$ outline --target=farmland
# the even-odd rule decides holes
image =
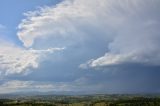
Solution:
[[[0,106],[160,106],[160,98],[159,96],[147,95],[121,95],[123,94],[102,95],[98,94],[100,95],[43,95],[25,96],[15,95],[9,96],[9,95],[4,98],[4,95],[3,98],[1,96],[0,102]]]

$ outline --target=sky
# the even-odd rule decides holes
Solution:
[[[160,0],[79,0],[11,0],[1,0],[0,3],[0,93],[29,92],[50,92],[54,93],[61,92],[65,92],[87,94],[91,94],[104,93],[108,94],[117,93],[160,93],[160,47],[159,49],[160,41]]]

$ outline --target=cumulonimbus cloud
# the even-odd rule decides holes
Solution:
[[[19,26],[18,37],[23,43],[25,47],[29,47],[34,45],[38,43],[38,39],[47,39],[51,43],[57,40],[66,46],[68,42],[69,43],[73,44],[81,39],[84,40],[92,37],[97,36],[105,38],[108,43],[106,46],[107,51],[104,56],[100,56],[99,58],[90,60],[86,63],[81,65],[81,67],[98,67],[111,65],[122,64],[127,62],[140,63],[154,65],[159,65],[160,61],[160,51],[159,47],[160,33],[159,29],[160,25],[160,17],[159,13],[160,1],[158,0],[100,0],[66,0],[52,7],[43,7],[39,10],[35,11],[31,11],[25,14],[27,19],[22,20]],[[52,40],[46,38],[50,38],[51,36]]]

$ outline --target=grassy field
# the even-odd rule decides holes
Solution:
[[[60,95],[62,96],[56,95],[58,96],[52,95],[39,95],[37,96],[14,96],[1,99],[0,100],[0,106],[160,106],[160,97],[158,96],[150,96],[128,95],[86,95],[72,96]]]

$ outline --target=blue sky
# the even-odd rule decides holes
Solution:
[[[0,0],[0,43],[1,41],[0,50],[0,93],[25,92],[34,91],[47,92],[49,91],[54,92],[65,92],[90,93],[159,93],[160,91],[159,77],[160,73],[160,54],[159,44],[160,38],[160,15],[158,14],[160,11],[160,0],[124,0],[123,2],[115,0],[54,0],[34,0],[30,1],[24,0]]]

